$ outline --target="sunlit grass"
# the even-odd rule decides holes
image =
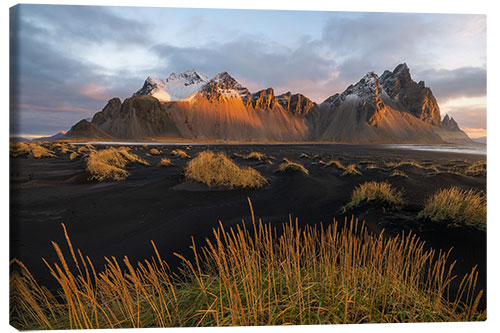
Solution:
[[[149,153],[152,155],[160,155],[162,154],[161,151],[157,150],[159,149],[153,148],[151,148]]]
[[[465,174],[468,176],[479,176],[486,177],[487,167],[486,161],[477,161],[479,162],[475,162],[465,170]]]
[[[171,155],[174,156],[184,159],[188,159],[191,157],[183,150],[179,149],[175,149],[171,151]]]
[[[419,218],[425,218],[435,222],[446,221],[453,225],[464,225],[473,227],[482,230],[486,230],[486,196],[473,190],[465,191],[456,187],[452,187],[447,189],[442,189],[432,195],[425,201],[423,210],[418,215]]]
[[[351,201],[344,207],[344,211],[357,206],[363,202],[374,202],[394,209],[400,208],[404,204],[403,193],[392,187],[392,185],[386,182],[377,182],[373,181],[371,182],[366,182],[356,187],[351,194]]]
[[[340,161],[336,160],[331,160],[327,162],[323,162],[322,164],[324,164],[324,167],[334,167],[345,172],[346,168]],[[321,160],[320,162],[322,162]]]
[[[130,163],[139,163],[145,165],[149,165],[149,163],[141,159],[135,154],[129,152],[130,148],[124,147],[115,148],[111,147],[112,148],[105,149],[98,151],[91,151],[86,162],[86,168],[90,175],[90,179],[99,181],[112,180],[118,181],[126,179],[130,174],[125,169],[126,165]]]
[[[291,161],[286,158],[284,158],[282,163],[277,167],[279,168],[275,171],[278,172],[300,172],[309,175],[309,170],[306,168],[301,164],[300,163]]]
[[[40,144],[35,142],[27,142],[29,143],[21,142],[10,142],[10,154],[12,157],[16,157],[25,155],[29,155],[37,159],[41,158],[45,158],[56,157],[56,155],[53,151],[46,148]]]
[[[205,151],[200,153],[192,160],[188,164],[184,172],[187,179],[206,184],[209,186],[219,186],[231,188],[260,188],[268,183],[266,179],[256,170],[249,167],[239,166],[235,163],[223,152],[215,153],[209,151]]]
[[[361,171],[358,170],[356,164],[351,164],[346,167],[345,167],[344,171],[341,175],[341,176],[356,175],[354,176],[361,175],[362,175]]]
[[[391,173],[390,177],[397,177],[404,178],[408,178],[408,176],[405,172],[401,170],[396,169]]]
[[[388,168],[395,168],[403,166],[410,166],[421,169],[434,171],[435,172],[439,172],[439,171],[436,166],[431,164],[429,165],[425,165],[425,166],[413,160],[405,160],[407,161],[393,162],[387,162],[385,163]]]
[[[170,159],[168,158],[162,158],[160,161],[160,166],[167,167],[172,166],[174,165]]]
[[[19,329],[51,329],[148,327],[316,324],[459,321],[484,320],[486,313],[477,309],[483,291],[475,291],[477,272],[474,268],[461,279],[459,290],[451,293],[450,284],[454,277],[452,264],[448,263],[449,253],[424,250],[424,243],[411,234],[391,238],[372,234],[362,225],[354,221],[341,226],[334,219],[333,224],[299,227],[297,220],[282,224],[283,232],[278,232],[274,226],[254,220],[252,211],[253,225],[249,228],[237,226],[226,230],[221,224],[202,248],[192,245],[193,259],[189,260],[177,254],[184,266],[179,274],[172,274],[153,243],[154,257],[134,265],[125,256],[121,264],[115,257],[107,258],[103,271],[96,271],[90,258],[74,248],[64,228],[69,256],[65,255],[57,243],[52,243],[59,259],[58,263],[45,262],[59,287],[54,293],[39,284],[22,263],[16,260],[12,260],[10,284],[11,324]]]

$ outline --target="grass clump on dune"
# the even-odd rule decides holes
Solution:
[[[173,151],[172,149],[171,155],[174,156],[184,159],[189,159],[190,157],[185,151],[178,149],[174,149]]]
[[[282,163],[277,167],[279,168],[275,171],[278,172],[300,172],[309,175],[309,170],[306,168],[301,164],[297,162],[293,162],[289,160],[286,158],[284,158]]]
[[[344,211],[357,206],[362,202],[366,201],[369,202],[374,202],[396,209],[400,208],[404,204],[403,194],[399,191],[393,188],[392,185],[386,182],[366,182],[356,187],[355,188],[351,195],[351,201],[344,207]]]
[[[87,171],[91,174],[89,179],[98,181],[113,180],[124,180],[130,175],[124,168],[130,163],[139,163],[145,165],[149,165],[149,163],[141,159],[136,155],[129,152],[130,148],[124,147],[114,148],[110,148],[98,151],[92,150],[87,158],[86,167]]]
[[[69,155],[69,159],[72,160],[76,159],[79,155],[77,152],[71,152]]]
[[[486,177],[487,168],[486,161],[477,161],[479,162],[475,162],[465,170],[465,174],[468,176],[477,176]]]
[[[435,172],[439,172],[439,171],[436,166],[432,165],[433,164],[427,165],[423,165],[413,160],[406,160],[408,161],[392,162],[387,162],[386,165],[389,168],[395,168],[403,166],[410,166],[421,169],[434,171]]]
[[[355,164],[351,164],[347,166],[344,171],[341,175],[341,176],[356,175],[362,175],[362,173],[358,170],[356,165]]]
[[[396,169],[395,169],[390,176],[391,177],[395,177],[408,178],[408,175],[403,171]]]
[[[21,142],[11,142],[10,145],[10,156],[15,157],[26,155],[30,155],[35,158],[40,159],[38,158],[43,158],[56,157],[56,155],[53,151],[46,148],[40,144],[35,142],[27,142],[29,143]]]
[[[194,159],[189,162],[184,172],[187,179],[206,184],[209,186],[219,186],[231,188],[259,188],[267,184],[267,181],[259,172],[252,168],[239,166],[232,161],[224,152],[215,153],[208,151],[202,151]]]
[[[16,260],[11,261],[11,325],[19,329],[55,329],[224,326],[377,323],[463,321],[485,320],[486,312],[477,309],[483,292],[474,289],[478,274],[475,269],[461,278],[460,288],[453,291],[449,282],[454,278],[448,252],[438,252],[424,248],[424,243],[411,234],[392,238],[370,233],[364,226],[353,221],[342,226],[335,221],[327,226],[320,225],[299,227],[297,220],[282,224],[283,233],[276,233],[276,226],[255,221],[252,213],[253,225],[249,228],[237,226],[226,230],[221,224],[201,248],[192,244],[192,261],[176,253],[183,265],[180,275],[172,273],[152,242],[154,256],[134,266],[126,256],[121,263],[115,257],[107,258],[102,271],[96,271],[90,258],[74,248],[63,226],[70,255],[66,258],[59,245],[52,242],[60,262],[54,264],[45,262],[59,286],[53,291],[41,286],[22,263]]]
[[[172,166],[174,165],[169,158],[162,158],[160,162],[160,166],[167,167]]]
[[[160,155],[161,153],[158,149],[154,148],[152,148],[149,153],[152,155]]]
[[[447,189],[442,189],[433,194],[425,201],[423,210],[419,212],[418,217],[428,219],[435,222],[446,221],[451,222],[451,225],[459,226],[462,225],[473,227],[482,230],[486,230],[486,196],[473,190],[465,191],[456,187],[452,187]]]
[[[253,151],[243,157],[244,159],[251,160],[262,161],[266,159],[266,155],[262,153],[258,152],[253,152]]]
[[[346,168],[340,161],[336,160],[331,160],[327,162],[323,162],[322,164],[324,164],[324,167],[334,167],[338,169],[343,171],[347,169]],[[320,162],[322,162],[321,160]]]

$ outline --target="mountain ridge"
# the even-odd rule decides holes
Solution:
[[[337,93],[317,104],[302,94],[287,92],[277,96],[271,87],[252,93],[226,72],[220,72],[210,80],[195,69],[178,74],[172,73],[165,81],[149,76],[145,81],[143,87],[122,102],[117,98],[111,99],[101,111],[96,113],[90,123],[99,130],[116,139],[138,139],[173,138],[195,140],[216,140],[262,142],[293,142],[303,141],[361,143],[417,143],[472,142],[455,121],[446,116],[442,120],[438,103],[432,93],[423,81],[414,82],[406,63],[401,63],[392,71],[386,70],[379,76],[373,72],[366,73],[356,84],[351,84],[341,93]],[[96,135],[94,128],[87,126],[92,135]],[[85,133],[79,131],[78,137],[85,138]],[[76,137],[71,129],[68,137]]]

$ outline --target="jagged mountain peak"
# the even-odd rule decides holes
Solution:
[[[182,80],[185,85],[190,85],[198,83],[203,82],[205,83],[209,81],[208,77],[203,74],[196,69],[191,69],[181,73],[177,74],[173,72],[170,74],[166,80],[167,83],[171,83],[177,81]]]
[[[212,101],[230,97],[238,97],[245,101],[251,96],[250,92],[233,78],[229,73],[225,72],[221,72],[216,75],[203,87],[202,92],[205,97]]]
[[[442,122],[442,127],[448,130],[452,131],[456,131],[460,130],[460,129],[457,123],[454,119],[455,118],[451,117],[447,114],[446,114],[443,119]]]

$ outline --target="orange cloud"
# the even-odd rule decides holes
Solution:
[[[465,128],[460,128],[465,132],[466,132],[469,137],[472,138],[476,138],[483,137],[487,136],[487,130],[484,128],[473,128],[463,127]]]
[[[91,83],[86,85],[81,88],[81,93],[84,95],[96,100],[103,101],[105,102],[109,100],[108,88],[97,84]]]

